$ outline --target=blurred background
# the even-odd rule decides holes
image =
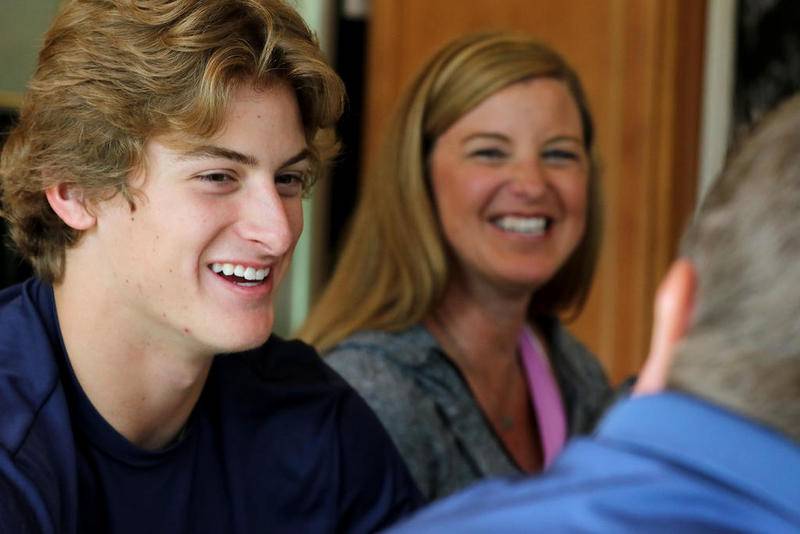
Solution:
[[[721,167],[729,147],[736,137],[775,103],[800,87],[800,2],[793,0],[460,0],[294,0],[295,4],[318,35],[321,45],[347,85],[350,102],[339,127],[344,150],[328,178],[321,180],[305,207],[306,229],[297,249],[291,273],[279,292],[276,331],[287,336],[301,323],[335,261],[337,249],[357,197],[359,180],[381,138],[382,129],[404,84],[435,49],[457,35],[475,30],[510,29],[532,33],[564,54],[576,68],[585,85],[596,122],[604,172],[605,232],[598,274],[586,310],[568,326],[600,357],[614,382],[636,372],[648,349],[653,294],[675,253],[681,232],[710,181]],[[13,124],[44,33],[61,0],[0,0],[0,141]],[[30,270],[5,243],[0,250],[0,285],[5,286],[30,276]]]

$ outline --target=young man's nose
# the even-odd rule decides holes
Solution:
[[[283,199],[273,187],[259,189],[250,193],[243,202],[240,214],[240,233],[245,239],[261,244],[269,255],[280,255],[284,253],[292,246],[293,234],[286,206]]]

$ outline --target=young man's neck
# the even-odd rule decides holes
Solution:
[[[97,411],[123,436],[134,445],[151,450],[161,448],[173,441],[181,432],[203,389],[212,360],[211,355],[202,355],[148,333],[142,325],[126,320],[126,311],[104,303],[102,288],[78,282],[68,277],[54,288],[57,315],[69,362],[81,387]]]

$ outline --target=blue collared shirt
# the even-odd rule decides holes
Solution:
[[[671,534],[693,532],[721,532],[800,533],[800,446],[784,435],[694,397],[671,392],[621,401],[607,416],[593,437],[574,440],[550,469],[540,477],[496,480],[483,483],[430,507],[391,532],[423,533],[428,532],[663,532]]]

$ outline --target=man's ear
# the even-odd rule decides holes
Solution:
[[[62,183],[50,187],[45,190],[46,197],[51,207],[58,216],[70,227],[77,230],[85,230],[92,227],[96,222],[96,218],[93,214],[87,207],[83,192],[76,184]]]
[[[655,303],[653,329],[650,352],[634,388],[634,395],[657,393],[664,389],[674,358],[675,346],[685,334],[690,322],[695,299],[696,283],[696,273],[692,264],[686,259],[680,259],[674,262],[659,288]]]

